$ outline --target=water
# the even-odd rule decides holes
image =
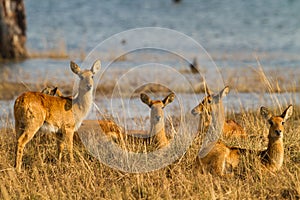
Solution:
[[[298,55],[300,51],[300,1],[261,0],[244,1],[234,0],[222,1],[210,0],[212,1],[184,0],[179,4],[175,4],[170,0],[161,0],[143,1],[121,0],[102,1],[94,0],[87,1],[77,0],[68,1],[52,0],[37,1],[33,0],[25,0],[25,4],[27,16],[27,47],[31,52],[45,51],[51,49],[57,50],[65,47],[68,52],[86,52],[86,55],[101,42],[115,34],[129,29],[145,27],[160,27],[172,29],[183,33],[200,43],[212,56],[219,68],[235,70],[257,66],[256,56],[258,56],[263,67],[267,69],[278,69],[286,74],[299,74],[300,59]],[[20,62],[0,63],[0,74],[4,81],[21,81],[25,83],[32,83],[50,79],[53,83],[60,82],[69,82],[74,80],[74,76],[69,69],[69,59],[56,60],[52,59],[32,59]],[[188,63],[168,55],[159,56],[155,55],[145,55],[141,56],[137,53],[133,53],[122,62],[116,62],[111,65],[113,69],[120,70],[129,69],[135,66],[149,62],[155,62],[171,66],[178,70],[186,70]],[[144,41],[142,38],[127,39],[124,45],[121,40],[106,49],[106,55],[103,55],[103,64],[108,66],[110,56],[139,40]],[[249,94],[244,94],[239,97],[244,107],[248,108],[261,102],[257,100],[249,100]],[[171,37],[167,42],[174,48],[186,45]],[[192,49],[185,48],[189,53],[186,59],[190,62],[196,54]],[[7,107],[7,103],[0,102],[1,109]],[[80,57],[71,57],[80,63]],[[189,79],[194,80],[191,75],[184,75]],[[208,65],[207,60],[200,65]],[[233,107],[238,108],[239,102]],[[109,81],[109,75],[104,80]],[[212,69],[207,66],[205,70]],[[9,76],[3,76],[6,72]],[[0,111],[3,115],[4,111]]]
[[[257,52],[263,67],[299,67],[300,61],[298,54],[300,48],[300,2],[291,0],[287,1],[273,0],[259,1],[261,0],[245,1],[232,0],[226,1],[209,1],[183,0],[180,4],[175,4],[170,0],[135,1],[129,0],[118,0],[104,1],[92,0],[88,1],[76,0],[69,1],[45,0],[38,2],[34,0],[25,0],[25,4],[27,16],[27,34],[28,38],[27,46],[30,51],[40,51],[61,48],[63,42],[68,52],[74,52],[83,51],[88,53],[100,43],[113,35],[129,29],[145,27],[160,27],[173,29],[183,33],[197,41],[213,56],[214,60],[223,66],[227,65],[240,67],[242,65],[256,65],[255,54]],[[30,65],[39,68],[47,67],[52,64],[51,60],[46,59],[39,65],[33,61]],[[120,43],[107,49],[108,54],[122,49],[121,40]],[[171,38],[170,43],[183,46],[180,42]],[[65,61],[60,61],[56,65],[67,66]],[[131,44],[129,39],[125,45]],[[25,63],[22,68],[29,65]],[[192,55],[186,59],[192,59]]]
[[[117,0],[105,1],[91,0],[87,2],[79,0],[68,1],[50,0],[41,1],[37,3],[35,0],[25,0],[27,12],[28,30],[28,47],[31,49],[41,49],[53,46],[61,39],[66,41],[68,49],[82,49],[91,50],[100,42],[114,34],[133,28],[147,27],[151,26],[162,27],[173,29],[183,33],[193,38],[210,51],[233,52],[248,51],[286,52],[294,54],[300,50],[300,1],[291,1],[270,0],[262,1],[258,0],[248,1],[228,0],[230,1],[208,1],[184,0],[179,4],[175,4],[170,0],[165,1],[161,0],[146,1]]]

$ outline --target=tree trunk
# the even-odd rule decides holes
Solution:
[[[26,39],[26,24],[25,9],[23,0],[0,0],[0,59],[18,59],[27,57],[27,52],[25,47]]]

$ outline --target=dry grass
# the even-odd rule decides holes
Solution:
[[[284,142],[285,148],[285,158],[283,167],[277,174],[262,173],[258,161],[252,156],[245,157],[242,163],[236,171],[234,177],[220,178],[194,170],[194,159],[199,145],[194,144],[180,161],[176,162],[170,166],[153,172],[137,174],[124,173],[106,166],[94,158],[78,143],[75,148],[76,162],[70,165],[66,156],[60,166],[56,162],[56,144],[55,137],[39,134],[26,146],[24,158],[23,173],[17,174],[13,169],[15,142],[15,134],[11,122],[8,120],[5,128],[0,131],[0,180],[1,199],[89,199],[93,198],[102,199],[215,199],[300,199],[300,183],[299,179],[300,171],[300,149],[299,145],[300,141],[299,119],[300,109],[296,108],[292,119],[287,122]],[[249,148],[258,150],[266,147],[266,138],[260,136],[267,135],[267,126],[257,113],[244,113],[235,119],[242,123],[250,136],[247,141],[234,143],[245,148]]]
[[[223,69],[222,73],[226,80],[226,83],[239,92],[246,93],[257,92],[255,93],[265,92],[278,93],[291,92],[291,93],[300,91],[300,87],[298,86],[299,80],[300,71],[298,70],[284,69],[286,68],[276,69],[269,69],[265,70],[260,66],[253,68],[249,67],[236,69]]]
[[[300,193],[300,128],[300,107],[295,106],[293,116],[286,124],[286,129],[284,138],[285,154],[283,168],[275,174],[262,173],[259,161],[252,154],[244,157],[233,177],[218,177],[195,170],[195,157],[201,143],[197,140],[192,144],[190,148],[180,160],[167,167],[152,172],[135,174],[125,173],[109,167],[92,157],[81,144],[75,144],[75,163],[69,163],[65,153],[61,164],[56,164],[56,144],[54,136],[50,134],[37,134],[30,143],[26,146],[23,159],[22,173],[17,174],[13,168],[15,156],[15,147],[16,143],[15,134],[11,118],[0,118],[0,120],[5,122],[4,127],[0,131],[0,199],[300,199]],[[244,127],[249,137],[246,141],[225,141],[229,144],[255,150],[260,150],[266,147],[268,126],[257,112],[244,112],[237,114],[230,114],[229,118],[234,119]],[[263,90],[271,93],[275,91],[278,84],[273,84],[263,71],[260,71],[259,79]],[[283,108],[274,108],[274,113],[279,113]],[[197,124],[187,124],[186,126],[197,126]],[[62,89],[68,92],[68,87]],[[174,125],[178,126],[177,119]],[[2,91],[13,89],[6,88]]]

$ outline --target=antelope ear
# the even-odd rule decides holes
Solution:
[[[281,116],[284,120],[285,121],[290,118],[293,112],[293,106],[291,105],[289,105],[281,115]]]
[[[213,102],[215,103],[219,103],[223,97],[224,98],[229,92],[229,86],[225,86],[227,87],[223,87],[225,88],[221,90],[218,94],[213,96]]]
[[[58,88],[59,87],[55,87],[52,91],[51,89],[50,95],[54,96],[57,92]]]
[[[72,60],[70,63],[70,67],[73,73],[77,74],[78,76],[81,71],[80,67],[74,62]]]
[[[42,92],[40,93],[49,94],[50,95],[52,90],[48,87],[46,87],[40,91]]]
[[[174,101],[175,97],[175,94],[174,93],[170,93],[167,97],[164,98],[162,102],[163,102],[164,106],[165,106]]]
[[[204,88],[206,94],[207,92],[207,95],[212,95],[213,94],[212,91],[210,91],[206,83],[204,83],[205,87]]]
[[[57,96],[62,97],[63,97],[63,96],[62,92],[58,89],[56,91]]]
[[[260,114],[267,120],[271,119],[273,115],[269,110],[268,108],[262,106],[260,109]]]
[[[141,101],[150,107],[152,106],[152,101],[148,95],[143,93],[141,93],[140,96]]]
[[[91,69],[91,71],[94,75],[95,74],[99,71],[101,67],[101,63],[100,60],[96,60]]]

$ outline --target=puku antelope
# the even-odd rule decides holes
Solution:
[[[140,98],[142,102],[149,106],[151,110],[150,113],[150,132],[147,134],[144,133],[144,131],[138,131],[116,132],[118,133],[113,132],[109,133],[112,137],[115,142],[119,144],[123,148],[125,148],[131,151],[145,151],[145,147],[146,147],[147,152],[153,149],[159,149],[164,147],[168,145],[170,141],[167,136],[165,129],[164,114],[164,108],[170,103],[174,101],[175,95],[174,93],[171,93],[162,100],[153,100],[147,95],[141,92]],[[145,146],[140,146],[144,144]],[[140,133],[142,134],[137,134]],[[133,147],[138,147],[136,148]]]
[[[266,168],[272,172],[274,172],[280,169],[283,163],[284,155],[283,137],[284,129],[284,122],[291,117],[293,110],[293,106],[289,105],[284,111],[281,115],[275,116],[266,108],[265,107],[261,107],[260,112],[263,117],[267,120],[270,125],[268,136],[268,146],[266,150],[262,151],[259,152],[259,155],[262,162]]]
[[[84,118],[86,117],[90,110],[93,102],[93,89],[94,85],[93,76],[100,70],[101,66],[100,61],[96,61],[93,65],[90,70],[81,70],[78,65],[71,61],[70,66],[72,72],[76,74],[80,79],[78,91],[78,96],[72,101],[72,105],[70,107],[68,100],[64,98],[56,97],[44,94],[40,92],[25,92],[17,98],[14,105],[15,127],[17,138],[17,142],[15,166],[17,171],[21,171],[23,151],[25,146],[40,129],[56,133],[58,138],[58,160],[60,163],[65,144],[67,144],[67,148],[69,152],[70,161],[73,162],[73,137],[74,133],[80,126]]]
[[[102,119],[104,120],[84,120],[82,123],[80,128],[79,129],[81,132],[84,131],[95,128],[96,126],[100,126],[100,131],[109,136],[115,139],[116,135],[120,135],[123,130],[123,128],[119,126],[112,120],[106,119]],[[49,87],[45,87],[41,92],[52,96],[56,96],[69,100],[69,102],[73,102],[71,101],[76,97],[70,96],[65,96],[58,88],[58,87],[51,88]],[[80,138],[77,132],[75,132],[74,137],[74,141],[76,142],[80,142]],[[115,133],[112,135],[110,134]]]
[[[141,101],[150,107],[151,111],[150,112],[150,131],[149,135],[154,137],[153,140],[156,145],[157,148],[161,148],[169,144],[169,141],[166,135],[165,128],[164,116],[164,112],[163,110],[169,103],[173,102],[175,98],[175,94],[171,93],[162,100],[153,100],[147,95],[143,93],[140,96]]]
[[[46,94],[53,96],[57,96],[63,98],[69,99],[70,100],[74,100],[72,99],[76,98],[77,95],[73,96],[75,97],[71,96],[67,96],[63,95],[61,91],[57,88],[59,87],[49,88],[51,87],[47,87],[45,88],[40,92]]]
[[[262,163],[268,171],[274,172],[280,169],[282,165],[283,161],[284,153],[283,141],[284,123],[292,114],[293,108],[290,104],[281,115],[275,116],[264,107],[261,107],[260,111],[262,116],[267,119],[270,124],[268,139],[269,139],[268,146],[266,150],[257,152],[260,158]],[[239,162],[240,156],[246,152],[252,153],[256,151],[232,147],[228,146],[219,140],[210,151],[207,155],[203,157],[197,156],[197,162],[203,164],[204,167],[212,172],[222,176],[228,173],[231,173],[232,169],[236,168]],[[228,89],[226,87],[217,95],[212,97],[212,104],[220,103],[220,99],[228,93]],[[195,114],[202,114],[197,110],[193,110],[192,113]],[[210,111],[214,112],[214,108]]]
[[[58,88],[56,87],[52,89],[53,88],[47,87],[43,89],[42,88],[41,93],[47,94],[53,96],[55,96],[57,92]]]
[[[211,113],[212,111],[213,97],[212,93],[207,88],[205,89],[208,94],[202,101],[201,103],[200,103],[191,111],[193,115],[198,115],[196,114],[202,113],[199,124],[198,128],[198,132],[204,131],[206,132],[207,131],[212,119]],[[246,138],[247,136],[242,126],[237,123],[233,120],[228,120],[224,122],[222,134],[225,138]],[[224,92],[227,94],[229,92],[229,88],[227,85],[224,89]],[[218,103],[222,104],[222,98],[219,98],[220,102]]]
[[[207,170],[213,173],[215,173],[221,176],[227,174],[227,170],[234,168],[238,165],[238,161],[239,157],[238,152],[236,149],[237,148],[229,147],[221,141],[219,139],[211,149],[204,157],[198,154],[197,159],[197,163],[203,166]],[[215,134],[209,132],[208,128],[214,119],[212,119],[216,116],[212,113],[216,111],[216,107],[222,105],[222,100],[229,92],[229,88],[228,86],[215,95],[211,94],[203,99],[204,100],[191,111],[193,115],[201,114],[202,116],[199,122],[198,129],[198,135],[204,130],[208,134]]]
[[[268,136],[268,145],[266,149],[262,151],[256,151],[247,149],[235,148],[235,150],[237,150],[239,156],[243,155],[246,151],[252,154],[254,153],[257,154],[261,162],[263,167],[262,169],[265,169],[271,172],[275,172],[279,170],[282,166],[284,158],[284,148],[283,141],[284,125],[286,121],[286,120],[290,118],[293,112],[293,106],[289,105],[282,113],[281,115],[274,116],[267,108],[263,107],[260,108],[260,113],[268,122],[270,124]]]

